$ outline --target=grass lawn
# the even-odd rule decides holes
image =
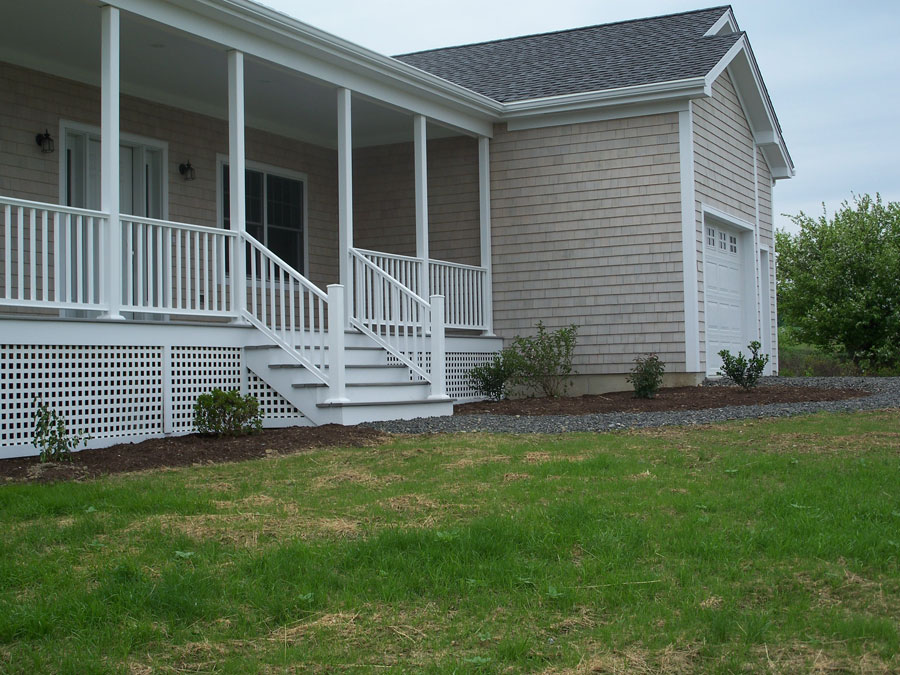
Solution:
[[[841,668],[864,672],[900,672],[900,413],[894,411],[732,423],[706,428],[524,437],[478,434],[401,438],[380,447],[326,450],[250,462],[125,475],[81,483],[0,487],[0,672],[382,672],[388,667],[415,672],[791,672]]]

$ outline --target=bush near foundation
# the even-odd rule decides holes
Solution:
[[[259,432],[262,428],[262,417],[257,399],[251,395],[241,396],[237,390],[227,391],[214,389],[208,393],[198,396],[194,406],[194,427],[197,433],[221,436],[238,436]]]

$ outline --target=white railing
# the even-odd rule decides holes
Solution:
[[[427,295],[443,295],[445,299],[445,314],[444,319],[446,327],[460,329],[487,330],[488,324],[486,314],[487,272],[486,268],[432,259],[429,259],[429,290]],[[420,297],[424,295],[421,291],[421,276],[422,260],[418,258],[362,249],[355,249],[359,254]]]
[[[235,317],[234,299],[230,284],[226,280],[226,264],[236,240],[236,234],[229,230],[205,227],[125,215],[121,216],[123,263],[121,310],[125,311],[156,314],[181,314]]]
[[[108,220],[104,213],[22,200],[0,197],[0,237],[3,254],[0,260],[0,305],[45,308],[103,310],[108,304],[102,293],[99,272],[100,263],[104,260],[105,234]]]
[[[437,260],[429,260],[430,293],[445,296],[445,320],[447,326],[460,329],[487,330],[485,304],[487,277],[487,272],[485,268]]]
[[[352,310],[351,324],[381,346],[422,379],[431,382],[430,367],[426,359],[431,350],[431,307],[428,302],[386,272],[362,252],[351,248],[350,253],[354,287],[350,301]]]
[[[243,316],[283,349],[290,356],[313,373],[322,383],[329,384],[327,346],[329,345],[328,298],[326,294],[250,235],[245,233],[247,261],[247,306]],[[340,316],[334,316],[336,330],[343,332]],[[335,354],[332,360],[338,360],[333,365],[339,364],[342,354]]]

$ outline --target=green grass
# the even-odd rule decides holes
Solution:
[[[0,487],[0,672],[382,672],[385,666],[415,672],[672,672],[801,671],[824,667],[873,672],[900,670],[900,416],[896,411],[736,423],[704,428],[526,437],[473,434],[401,438],[380,447],[333,449],[251,462],[134,474],[81,483]]]

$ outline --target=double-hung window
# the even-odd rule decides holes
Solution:
[[[282,174],[277,171],[254,167],[246,170],[245,179],[246,201],[246,231],[299,273],[305,274],[304,209],[304,184],[301,178]],[[227,164],[222,166],[222,208],[224,227],[230,229],[229,168]]]

